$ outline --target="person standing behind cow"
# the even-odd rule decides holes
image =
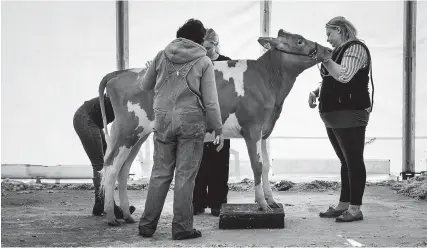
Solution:
[[[320,217],[332,218],[336,217],[336,222],[347,222],[363,220],[363,215],[360,209],[366,182],[366,171],[363,157],[365,142],[365,134],[373,102],[373,95],[371,103],[368,89],[369,73],[371,66],[371,60],[369,50],[366,45],[357,38],[357,31],[353,24],[343,17],[335,17],[326,24],[327,41],[334,47],[330,58],[322,62],[322,82],[320,87],[309,94],[309,106],[314,109],[317,96],[319,100],[319,111],[326,128],[329,139],[341,163],[341,193],[339,203],[335,208],[331,207],[325,212],[319,213]]]
[[[107,147],[103,130],[103,125],[99,97],[95,97],[83,103],[74,114],[73,123],[74,128],[82,144],[85,151],[91,162],[93,171],[93,181],[95,192],[95,201],[92,212],[93,216],[102,216],[104,212],[104,193],[100,190],[101,178],[101,174],[98,172],[103,169],[104,161],[104,157]],[[106,112],[107,123],[111,123],[115,118],[110,99],[107,95],[104,95]],[[123,219],[123,211],[114,201],[114,211],[116,218]],[[132,214],[135,210],[135,206],[130,206],[130,211]]]
[[[193,207],[195,215],[205,212],[205,208],[209,206],[211,209],[211,214],[219,217],[221,204],[227,202],[228,187],[229,169],[230,145],[230,139],[225,139],[223,149],[217,153],[217,145],[213,144],[213,142],[207,142],[204,144],[203,155],[199,170],[196,178],[193,199]],[[203,44],[207,51],[207,56],[213,61],[222,61],[231,60],[230,58],[220,54],[219,47],[219,36],[212,28],[207,29]]]
[[[193,228],[193,213],[192,202],[195,179],[199,168],[203,150],[204,139],[207,127],[215,131],[215,144],[219,143],[218,150],[223,147],[222,123],[212,61],[206,55],[206,50],[202,45],[206,30],[200,20],[190,19],[177,31],[176,38],[163,50],[158,53],[139,83],[141,90],[148,91],[154,90],[155,95],[153,106],[155,114],[154,135],[154,152],[153,159],[154,163],[151,174],[144,212],[140,219],[139,226],[139,234],[144,237],[151,237],[156,230],[168,191],[175,172],[172,236],[174,240],[188,239],[201,237],[201,232]]]

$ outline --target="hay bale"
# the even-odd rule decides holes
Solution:
[[[293,187],[294,187],[295,183],[294,183],[290,181],[284,180],[283,180],[276,182],[274,185],[275,189],[278,191],[287,191]]]
[[[133,184],[129,184],[127,187],[128,190],[141,190],[148,189],[148,183],[139,184],[135,183],[131,183]]]
[[[254,186],[254,181],[250,179],[246,178],[241,181],[242,182],[233,183],[229,183],[229,190],[231,191],[235,191],[239,192],[252,190]]]
[[[418,176],[416,176],[405,181],[401,181],[399,182],[395,181],[394,184],[391,184],[391,189],[395,190],[399,194],[405,195],[420,200],[427,200],[427,173],[423,172]]]
[[[291,188],[291,191],[307,192],[312,191],[318,192],[329,191],[335,191],[339,189],[340,185],[340,183],[336,182],[332,182],[320,180],[316,180],[309,183],[300,183]]]

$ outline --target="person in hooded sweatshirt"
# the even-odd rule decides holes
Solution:
[[[154,132],[154,145],[153,166],[144,210],[139,223],[139,234],[144,237],[151,237],[156,230],[157,226],[171,182],[175,173],[172,231],[172,239],[177,240],[196,238],[201,237],[201,232],[193,228],[193,207],[192,202],[195,180],[201,161],[206,130],[215,130],[215,143],[219,144],[218,151],[222,149],[224,141],[222,133],[222,122],[221,118],[213,66],[206,50],[202,45],[206,31],[201,21],[190,18],[177,32],[176,39],[166,46],[166,48],[158,53],[143,76],[137,82],[141,90],[148,91],[154,90],[154,101],[153,106],[155,115]]]

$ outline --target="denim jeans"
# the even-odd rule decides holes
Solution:
[[[155,115],[154,150],[154,163],[151,175],[144,212],[140,219],[139,227],[140,233],[151,234],[155,232],[164,204],[167,194],[175,172],[174,198],[173,211],[174,215],[172,225],[172,235],[185,232],[191,232],[193,229],[193,210],[192,203],[195,180],[199,167],[203,151],[204,138],[206,127],[206,117],[202,111],[181,113],[160,112],[158,110]]]
[[[104,160],[104,155],[107,148],[105,137],[103,130],[98,127],[91,119],[87,113],[80,107],[76,112],[73,119],[73,125],[76,132],[80,139],[84,149],[91,162],[94,171],[94,175],[103,168]]]

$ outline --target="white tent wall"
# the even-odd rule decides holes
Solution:
[[[176,33],[179,27],[183,25],[185,21],[191,18],[195,18],[201,20],[206,27],[212,28],[219,34],[220,40],[220,49],[221,53],[234,59],[257,59],[260,55],[260,46],[257,40],[260,35],[260,3],[256,1],[214,1],[202,1],[198,2],[194,1],[155,1],[151,2],[139,1],[129,2],[129,61],[130,67],[136,67],[145,65],[145,62],[154,58],[160,50],[164,49],[169,42],[176,38]]]
[[[403,60],[403,1],[348,1],[336,2],[312,1],[286,2],[273,2],[272,11],[272,35],[277,35],[277,31],[281,28],[292,33],[298,33],[311,40],[316,41],[321,44],[331,46],[326,42],[325,25],[334,16],[344,16],[354,24],[358,30],[359,37],[365,41],[370,50],[373,63],[373,74],[375,90],[374,107],[366,133],[367,137],[402,137],[402,94]],[[282,114],[271,136],[283,136],[326,137],[326,131],[317,110],[308,108],[308,93],[316,88],[321,79],[317,68],[313,67],[299,76],[292,91],[284,103]],[[416,121],[416,136],[427,136],[427,113],[425,109],[427,102],[425,97],[427,88],[426,82],[427,78],[425,68],[427,68],[427,46],[426,42],[427,32],[426,26],[427,20],[427,2],[418,1],[417,14],[417,30]],[[334,151],[328,140],[320,140],[272,139],[271,146],[272,158],[337,158]],[[365,159],[391,159],[391,172],[398,175],[401,171],[402,163],[402,140],[377,140],[365,147]],[[427,140],[416,139],[416,171],[426,170]],[[311,13],[308,15],[301,15],[301,13]]]
[[[99,82],[106,73],[116,69],[116,17],[114,2],[2,2],[2,118],[1,163],[23,163],[48,165],[65,164],[90,164],[73,128],[72,120],[75,110],[86,100],[96,96]],[[375,87],[375,104],[366,136],[377,137],[402,137],[402,129],[403,11],[402,1],[374,2],[369,1],[343,2],[272,1],[271,36],[276,36],[280,28],[293,33],[298,33],[323,45],[327,45],[324,25],[332,16],[341,15],[352,21],[359,30],[359,35],[370,48],[373,59],[373,72]],[[188,19],[193,17],[202,20],[206,27],[212,27],[220,34],[221,53],[235,59],[256,59],[260,54],[260,47],[257,41],[260,33],[260,3],[256,1],[242,1],[188,2],[168,1],[162,2],[130,1],[129,6],[129,67],[142,67],[175,37],[177,29]],[[307,104],[308,92],[316,87],[320,79],[318,69],[314,66],[299,76],[283,107],[283,111],[272,136],[306,136],[326,137],[325,129],[316,109],[310,109]],[[423,96],[427,95],[427,73],[425,69],[427,62],[427,38],[427,2],[418,1],[417,16],[416,136],[427,136],[427,113],[424,109],[427,101]],[[328,140],[311,140],[271,139],[272,158],[336,158]],[[378,140],[366,147],[365,158],[392,159],[392,172],[397,173],[401,172],[402,141]],[[427,140],[416,140],[416,172],[425,169]],[[239,151],[241,160],[248,160],[246,148],[243,140],[232,140],[232,147]],[[139,166],[134,165],[132,171],[139,170]]]
[[[84,101],[97,96],[99,82],[106,73],[116,69],[115,2],[85,1],[50,1],[40,2],[2,1],[1,26],[2,37],[1,76],[2,91],[1,112],[2,131],[1,148],[1,163],[22,163],[48,165],[65,164],[90,164],[82,146],[73,128],[73,114]]]

